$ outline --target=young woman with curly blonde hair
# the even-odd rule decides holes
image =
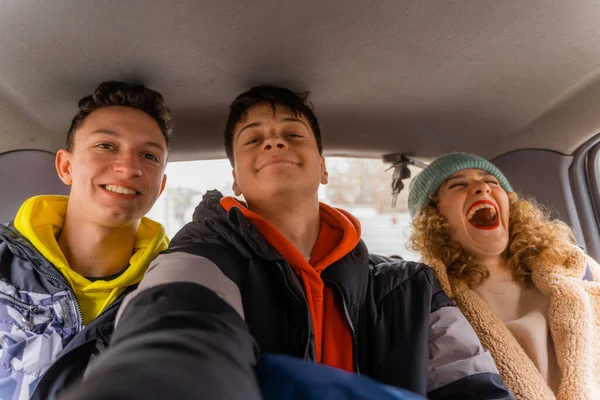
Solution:
[[[518,399],[600,399],[600,267],[576,245],[574,233],[566,224],[552,219],[535,201],[521,198],[514,192],[504,175],[492,164],[480,157],[463,153],[451,153],[436,159],[412,182],[409,197],[409,210],[413,219],[413,232],[408,246],[420,253],[423,261],[432,267],[443,288],[471,323],[482,343],[491,353],[506,385]]]

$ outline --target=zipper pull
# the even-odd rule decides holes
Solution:
[[[23,319],[22,317],[21,322],[28,325],[28,326],[32,325],[33,319],[33,314],[38,314],[39,312],[39,307],[36,305],[32,305],[27,308],[27,309],[24,314]]]
[[[22,323],[27,324],[29,325],[31,317],[31,312],[28,310],[27,310],[21,320]]]

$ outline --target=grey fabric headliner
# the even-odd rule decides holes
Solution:
[[[223,157],[221,133],[229,101],[250,85],[262,83],[283,84],[298,90],[309,89],[323,126],[327,154],[376,156],[397,151],[428,157],[450,150],[475,151],[489,158],[519,148],[544,148],[569,153],[600,130],[598,69],[600,65],[600,4],[596,1],[469,0],[369,1],[186,1],[131,0],[127,1],[39,1],[3,0],[0,7],[0,152],[22,147],[55,150],[62,145],[78,99],[91,91],[100,81],[108,79],[134,79],[163,92],[173,109],[176,128],[172,160]]]

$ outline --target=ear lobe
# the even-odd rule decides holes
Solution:
[[[56,155],[55,162],[55,166],[60,179],[62,180],[64,184],[68,185],[72,185],[72,173],[71,169],[72,161],[71,162],[72,153],[65,149],[60,149]]]
[[[160,190],[159,195],[160,196],[163,192],[166,186],[167,180],[167,176],[165,173],[163,176]]]
[[[233,193],[234,191],[235,196],[239,196],[243,194],[242,193],[237,182],[236,173],[235,175],[235,170],[232,170],[233,182],[232,187]]]
[[[322,157],[321,160],[321,178],[320,183],[324,185],[326,185],[328,182],[328,174],[324,157]]]

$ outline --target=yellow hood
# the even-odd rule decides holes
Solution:
[[[14,223],[15,228],[32,243],[41,254],[57,268],[74,290],[81,307],[84,321],[86,325],[107,307],[129,286],[140,282],[151,260],[161,251],[165,250],[168,246],[169,242],[162,225],[145,217],[141,221],[136,236],[134,248],[129,267],[120,275],[112,280],[97,280],[93,282],[71,269],[58,244],[57,239],[63,227],[68,204],[68,196],[45,195],[33,197],[23,203],[16,216]]]

